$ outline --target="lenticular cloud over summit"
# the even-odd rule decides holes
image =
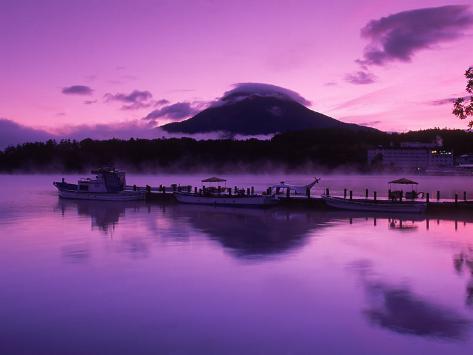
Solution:
[[[270,84],[260,83],[238,83],[233,85],[234,88],[225,92],[221,98],[217,100],[216,105],[231,103],[244,99],[250,96],[274,97],[297,102],[305,106],[310,106],[311,102],[303,97],[299,93],[285,88]]]

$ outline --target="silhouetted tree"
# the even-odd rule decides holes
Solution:
[[[465,72],[465,76],[467,80],[466,90],[469,96],[458,98],[455,100],[454,105],[453,114],[461,119],[465,119],[470,116],[473,116],[473,67],[469,67]],[[471,120],[468,125],[470,129],[473,128],[473,120]]]

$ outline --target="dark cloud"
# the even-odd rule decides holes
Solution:
[[[166,105],[170,103],[171,102],[165,99],[160,99],[162,100],[158,100],[155,102],[155,106],[161,106]]]
[[[451,105],[452,104],[456,101],[457,97],[449,97],[451,98],[447,98],[435,100],[429,102],[430,105],[439,106],[449,104]],[[464,96],[463,99],[466,100],[470,98],[469,96]]]
[[[62,89],[62,93],[68,95],[91,95],[93,92],[93,88],[92,90],[89,86],[81,85],[71,85],[73,86],[65,87]]]
[[[153,103],[152,99],[152,95],[149,91],[133,90],[130,94],[119,93],[113,94],[109,93],[105,94],[104,98],[106,102],[110,102],[114,101],[123,103],[124,105],[120,108],[123,110],[132,110],[150,107]]]
[[[437,44],[459,38],[465,28],[473,24],[473,15],[469,10],[469,6],[463,5],[451,5],[439,7],[417,9],[397,13],[375,20],[370,21],[361,31],[362,37],[370,41],[365,48],[363,56],[358,62],[363,65],[382,65],[391,61],[410,61],[412,57],[417,51],[433,47]]]
[[[59,140],[64,138],[81,140],[86,138],[99,139],[105,139],[118,138],[122,139],[135,138],[156,138],[158,133],[151,125],[137,120],[126,122],[103,124],[88,125],[68,126],[57,129],[53,132],[48,132],[44,130],[27,127],[10,120],[0,118],[0,149],[4,149],[9,146],[30,142],[45,141],[49,139],[54,139]]]
[[[163,117],[164,118],[175,120],[186,118],[195,114],[199,111],[198,105],[194,105],[193,103],[187,102],[180,102],[164,106],[151,112],[144,118],[145,120],[154,121],[159,118]]]
[[[97,100],[86,100],[85,99],[84,104],[89,105],[93,104],[97,102]]]
[[[66,138],[80,140],[87,138],[98,139],[108,139],[115,138],[119,139],[140,138],[156,138],[156,133],[152,126],[148,124],[144,124],[142,121],[134,120],[133,121],[102,124],[82,125],[59,128],[55,133],[59,139]]]
[[[285,88],[270,84],[260,83],[238,83],[233,85],[234,88],[224,93],[222,97],[217,100],[214,104],[215,105],[230,103],[241,100],[251,96],[264,96],[275,97],[297,102],[306,106],[310,106],[311,102],[303,97],[299,93]]]
[[[345,80],[353,84],[370,84],[375,82],[376,78],[373,74],[366,71],[359,71],[352,73],[348,74],[345,76]]]
[[[9,146],[15,145],[27,142],[44,141],[49,139],[54,138],[54,135],[42,130],[24,126],[13,121],[5,118],[0,118],[0,149],[3,149]]]

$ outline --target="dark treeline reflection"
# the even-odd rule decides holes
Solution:
[[[218,242],[224,247],[235,255],[241,257],[263,256],[285,252],[302,245],[309,232],[317,228],[324,227],[331,218],[327,215],[321,215],[312,213],[292,212],[281,210],[267,210],[240,208],[232,208],[205,206],[177,205],[173,204],[165,205],[150,205],[140,202],[123,202],[99,203],[92,201],[71,201],[59,200],[57,211],[64,215],[69,210],[75,211],[80,216],[89,216],[91,220],[91,230],[97,229],[105,233],[113,233],[115,228],[119,228],[120,220],[126,218],[132,212],[139,212],[142,218],[144,211],[148,232],[155,237],[166,239],[171,237],[181,241],[192,236],[192,230],[199,231],[209,238]],[[164,221],[168,227],[164,233],[157,227]],[[191,232],[185,231],[183,224],[190,227]],[[77,255],[86,254],[78,252]]]
[[[308,235],[315,231],[333,226],[330,222],[336,221],[340,223],[354,224],[360,221],[368,221],[373,227],[400,232],[413,232],[419,229],[429,230],[434,225],[452,222],[446,219],[427,219],[423,216],[415,215],[388,215],[341,211],[330,211],[290,210],[279,208],[264,210],[257,209],[170,204],[160,205],[141,202],[106,202],[58,200],[57,211],[64,215],[68,210],[76,212],[79,217],[90,217],[91,229],[96,229],[106,234],[111,233],[120,226],[121,220],[126,220],[132,224],[134,218],[144,219],[147,231],[153,238],[174,239],[182,241],[192,237],[192,231],[201,232],[210,239],[218,242],[225,248],[238,257],[259,257],[287,252],[303,245]],[[460,225],[466,226],[466,220],[453,220],[452,229],[457,230]],[[463,264],[470,265],[463,255]],[[166,231],[157,226],[167,225]]]

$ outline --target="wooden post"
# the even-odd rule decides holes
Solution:
[[[349,192],[349,199],[352,200],[353,194],[351,189]]]
[[[430,193],[427,192],[426,195],[426,203],[429,203],[430,199]]]
[[[426,229],[429,230],[430,225],[430,221],[427,217],[426,222]]]
[[[247,195],[250,195],[250,188],[247,188],[246,193],[247,191]]]
[[[374,191],[374,200],[376,203],[377,199],[377,193],[378,192]]]
[[[147,193],[150,193],[151,191],[151,186],[150,185],[146,185],[146,189]]]
[[[466,202],[467,200],[467,193],[468,192],[464,191],[463,196],[464,201]]]
[[[252,185],[251,190],[251,195],[254,195],[254,188]]]
[[[440,193],[439,189],[436,193],[436,200],[439,201],[440,199]]]
[[[306,194],[308,199],[310,199],[310,189],[308,186],[306,189]]]
[[[228,193],[230,197],[232,194],[232,189],[230,188],[228,188]]]
[[[288,198],[289,200],[290,196],[290,190],[288,187],[286,190],[286,198]]]
[[[234,186],[234,193],[237,194],[238,188],[237,190],[237,186]]]
[[[347,190],[345,187],[344,192],[344,199],[346,199],[347,195]]]
[[[326,196],[330,196],[330,193],[329,188],[326,188],[326,193],[325,194]]]
[[[133,191],[136,191],[137,189],[137,187],[135,183],[133,186]]]
[[[365,199],[368,199],[368,189],[365,189]]]
[[[198,191],[197,187],[194,187],[194,193],[197,194],[197,189]]]
[[[455,193],[455,205],[459,204],[458,203],[458,195],[459,194]]]

